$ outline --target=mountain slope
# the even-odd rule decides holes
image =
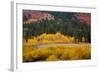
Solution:
[[[35,22],[40,22],[40,21],[48,19],[49,20],[54,20],[54,16],[52,16],[52,15],[45,12],[36,11],[28,10],[23,10],[23,19],[24,23],[27,23],[25,24]]]

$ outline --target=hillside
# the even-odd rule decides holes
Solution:
[[[57,19],[57,18],[65,20],[72,20],[73,19],[82,23],[87,24],[91,24],[90,21],[91,23],[91,18],[90,20],[91,16],[89,13],[74,13],[66,12],[68,13],[64,12],[53,12],[47,11],[49,12],[39,11],[27,10],[23,10],[23,19],[24,23],[38,22],[42,21],[43,20],[47,20],[45,19],[52,20]]]
[[[25,24],[35,22],[41,22],[42,20],[46,20],[46,19],[50,20],[54,20],[54,16],[45,12],[34,11],[30,10],[23,10],[23,20]]]
[[[30,38],[32,36],[38,36],[44,33],[48,33],[47,34],[49,33],[54,34],[58,32],[60,32],[62,34],[67,35],[72,37],[76,37],[74,38],[79,40],[77,41],[82,41],[82,38],[84,38],[86,42],[91,42],[91,35],[90,37],[91,33],[90,34],[91,30],[91,14],[89,13],[84,13],[68,12],[61,12],[45,11],[41,11],[27,10],[23,10],[23,28],[24,38]]]

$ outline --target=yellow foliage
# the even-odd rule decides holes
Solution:
[[[23,62],[28,62],[43,61],[50,61],[65,60],[75,60],[90,59],[91,57],[91,49],[90,45],[85,45],[85,46],[81,44],[78,45],[80,46],[64,46],[66,45],[62,46],[53,46],[41,48],[38,47],[38,45],[43,44],[49,44],[53,43],[51,44],[59,43],[63,43],[61,44],[66,43],[66,44],[69,43],[73,43],[75,42],[75,38],[73,37],[69,37],[71,36],[64,35],[58,32],[54,34],[48,34],[44,33],[39,36],[35,37],[34,36],[30,39],[28,39],[28,42],[25,42],[24,40],[23,47]],[[84,37],[83,40],[84,42]]]
[[[53,42],[58,41],[59,43],[59,41],[63,43],[70,43],[74,42],[75,39],[73,38],[75,37],[65,36],[62,34],[58,32],[55,34],[48,34],[44,33],[37,37],[37,38],[43,40],[41,42],[44,40],[52,41]]]
[[[28,42],[24,42],[24,45],[38,45],[40,43],[44,44],[45,42],[45,44],[56,43],[74,43],[75,42],[75,38],[74,37],[66,36],[68,35],[65,36],[62,34],[58,32],[55,34],[48,34],[44,33],[39,36],[35,37],[34,36],[30,39],[28,39]]]
[[[35,39],[28,39],[28,40],[27,44],[32,45],[37,45],[38,43],[39,42]]]
[[[28,42],[31,43],[36,43],[39,42],[35,39],[28,39]]]
[[[50,61],[57,61],[58,60],[56,56],[55,55],[51,55],[45,60]]]
[[[51,47],[37,48],[25,48],[24,46],[23,53],[23,62],[28,62],[43,61],[49,61],[64,60],[77,60],[90,59],[91,57],[91,49],[90,45],[81,46],[81,43],[80,46],[55,46]]]
[[[52,43],[52,41],[46,40],[42,40],[41,42],[46,44],[50,43],[48,44]]]
[[[57,40],[55,40],[54,43],[61,43],[65,41],[59,39]]]

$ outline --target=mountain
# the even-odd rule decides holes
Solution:
[[[37,22],[41,22],[43,20],[47,20],[45,19],[50,20],[54,20],[54,16],[45,12],[36,11],[30,10],[23,10],[23,19],[24,23],[28,24],[27,23]]]
[[[74,18],[77,18],[75,19],[82,23],[87,24],[91,24],[91,17],[90,13],[78,13],[74,15]]]
[[[42,22],[42,21],[47,19],[47,20],[51,21],[49,20],[54,20],[59,19],[65,22],[68,21],[72,21],[72,20],[85,24],[89,25],[90,23],[91,25],[91,14],[89,13],[82,13],[68,12],[60,12],[46,11],[41,11],[27,10],[23,10],[23,20],[24,24],[26,24],[34,22]]]
[[[74,21],[77,21],[81,23],[89,25],[90,23],[91,25],[91,14],[89,13],[84,13],[70,12],[47,12],[49,13],[53,15],[54,15],[55,18],[59,18],[63,20],[64,21],[68,21],[66,20],[70,21],[74,19]]]

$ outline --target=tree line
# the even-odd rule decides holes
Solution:
[[[23,24],[23,29],[28,28],[27,29],[29,30],[25,31],[23,30],[23,34],[26,34],[22,36],[26,39],[31,37],[32,36],[38,36],[43,33],[50,33],[53,34],[51,33],[56,34],[54,33],[59,32],[65,35],[66,35],[70,36],[75,37],[77,43],[78,42],[82,42],[83,37],[84,38],[84,42],[89,42],[90,44],[91,40],[91,25],[88,25],[80,22],[76,20],[68,19],[64,20],[60,18],[57,18],[54,20],[49,21],[48,19],[43,20],[40,22],[34,22],[27,24]]]

